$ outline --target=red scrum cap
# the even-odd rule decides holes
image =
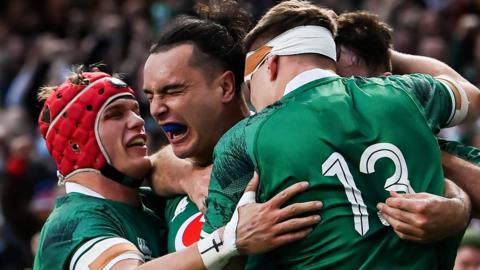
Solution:
[[[98,129],[100,116],[107,105],[117,98],[135,98],[134,92],[126,83],[103,72],[82,72],[78,81],[67,80],[55,89],[46,100],[38,119],[40,131],[46,142],[47,148],[57,165],[59,172],[60,184],[66,178],[76,173],[84,171],[94,171],[99,172],[116,181],[131,187],[131,180],[111,166],[111,162],[98,137]]]

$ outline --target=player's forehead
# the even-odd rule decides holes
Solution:
[[[195,76],[193,75],[201,74],[201,68],[191,64],[193,55],[193,45],[189,44],[182,44],[153,54],[149,56],[144,67],[144,83],[143,88],[147,90],[154,91],[160,89],[165,86],[171,84],[184,84]]]
[[[139,104],[137,100],[133,98],[129,97],[122,97],[117,99],[116,99],[109,103],[105,108],[105,112],[108,112],[116,110],[135,110],[139,109]]]

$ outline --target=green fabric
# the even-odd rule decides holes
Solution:
[[[435,269],[439,267],[437,257],[455,257],[454,252],[444,253],[443,243],[422,245],[400,240],[390,227],[384,226],[377,215],[376,204],[385,200],[390,195],[386,188],[406,191],[406,183],[397,183],[397,178],[387,183],[386,179],[392,177],[397,170],[416,192],[443,193],[443,175],[440,163],[440,151],[433,133],[448,124],[452,104],[450,95],[444,85],[429,76],[416,74],[409,76],[393,76],[378,78],[348,78],[328,77],[311,82],[290,93],[281,100],[256,115],[242,121],[224,135],[215,148],[215,158],[207,203],[205,231],[210,232],[227,222],[254,169],[259,172],[261,179],[260,189],[257,195],[259,201],[264,202],[295,182],[306,180],[310,182],[310,189],[296,197],[291,202],[322,200],[324,204],[321,214],[323,220],[307,238],[276,250],[269,254],[281,268],[292,269],[387,269]],[[360,162],[369,160],[373,165],[369,172],[360,172]],[[339,177],[355,183],[358,190],[342,185]],[[363,198],[368,215],[352,212],[362,211],[358,198]],[[392,159],[404,160],[406,167],[395,165]],[[375,149],[369,157],[365,152],[371,145]],[[374,153],[381,158],[374,162]],[[347,200],[347,192],[353,197]],[[350,171],[352,179],[347,176]]]
[[[165,213],[165,219],[168,227],[167,248],[169,253],[181,250],[196,242],[200,239],[201,226],[203,223],[203,216],[194,203],[186,196],[177,196],[167,201]]]
[[[98,237],[121,237],[136,245],[138,249],[142,252],[147,260],[151,257],[158,257],[166,253],[166,249],[164,245],[166,229],[164,223],[147,208],[135,208],[126,204],[76,193],[71,193],[57,199],[54,210],[49,217],[41,232],[38,250],[33,268],[40,270],[68,269],[71,257],[82,244],[91,239]],[[139,245],[139,238],[143,239],[152,253],[147,255]]]
[[[480,164],[480,149],[477,148],[472,146],[465,145],[459,142],[453,141],[449,141],[441,139],[438,139],[439,144],[441,149],[448,152],[449,153],[457,156],[465,160],[476,164]]]

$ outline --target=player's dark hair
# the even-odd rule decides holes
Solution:
[[[342,45],[355,53],[358,57],[364,61],[369,71],[375,71],[380,69],[386,71],[391,71],[390,52],[392,37],[392,30],[390,26],[381,20],[377,15],[364,11],[359,11],[341,14],[337,19],[337,35],[335,39],[338,48]],[[341,56],[337,54],[337,59]]]
[[[203,70],[207,70],[216,69],[222,71],[229,70],[233,72],[235,76],[236,93],[240,92],[240,87],[243,81],[243,76],[245,60],[245,55],[241,43],[243,38],[250,26],[250,20],[248,15],[245,10],[241,9],[238,3],[232,0],[219,0],[217,1],[210,1],[208,5],[201,5],[197,6],[197,16],[180,16],[173,20],[160,35],[157,41],[150,49],[150,53],[153,54],[168,50],[178,45],[190,43],[194,45],[194,51],[193,56],[190,60],[190,65],[201,66]]]

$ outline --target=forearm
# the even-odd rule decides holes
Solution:
[[[461,106],[458,106],[457,110],[463,109],[463,105],[467,106],[468,111],[465,118],[461,121],[474,121],[480,114],[480,93],[479,89],[464,78],[452,68],[446,64],[438,60],[429,57],[405,54],[391,50],[391,57],[393,73],[398,74],[404,74],[419,73],[428,74],[434,77],[441,78],[441,80],[453,90],[455,94],[456,102],[460,101]]]
[[[150,182],[153,189],[159,196],[170,196],[180,194],[186,194],[186,180],[193,170],[193,165],[187,160],[180,159],[176,157],[170,145],[168,145],[150,157],[153,165],[153,169],[150,178]]]
[[[450,179],[455,183],[462,189],[467,193],[471,201],[472,215],[474,217],[480,217],[480,167],[468,162],[461,159],[455,156],[444,151],[442,151],[442,163],[444,171],[445,176]]]
[[[391,57],[393,73],[396,74],[406,74],[419,73],[428,74],[434,76],[447,76],[455,80],[459,81],[463,81],[467,82],[462,76],[453,69],[446,64],[436,59],[428,57],[415,55],[406,54],[391,50]]]
[[[452,217],[456,215],[457,224],[456,231],[459,232],[463,231],[468,225],[471,219],[472,207],[472,203],[469,196],[462,189],[449,179],[445,179],[445,189],[444,196],[447,200],[446,205],[443,209],[456,209],[455,212],[450,216]]]
[[[197,270],[201,270],[205,269],[202,259],[198,251],[197,244],[195,244],[185,249],[169,254],[153,260],[138,267],[136,270],[148,270],[150,269],[155,270],[160,269]]]

